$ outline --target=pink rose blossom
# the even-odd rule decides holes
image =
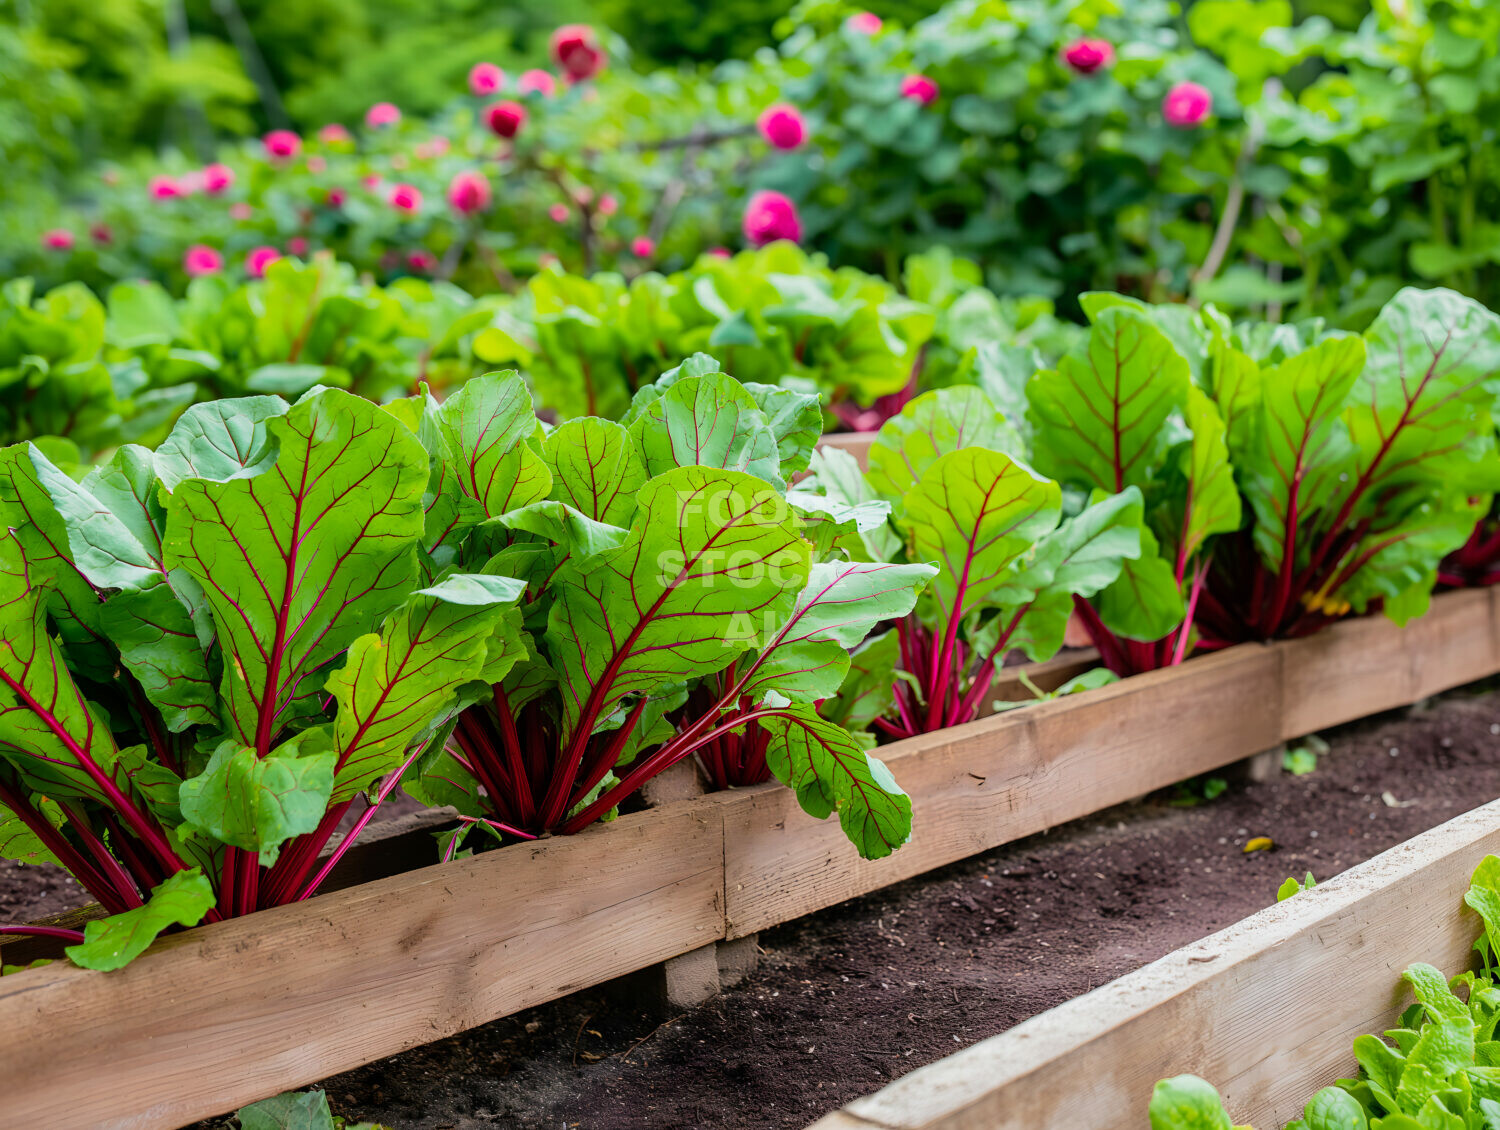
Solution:
[[[288,240],[287,247],[288,252],[295,256],[302,257],[306,255],[309,247],[309,243],[306,237],[300,236],[294,236]]]
[[[534,92],[540,93],[543,97],[550,98],[556,93],[556,80],[550,72],[542,69],[532,69],[523,73],[520,77],[517,84],[517,90],[519,94],[524,95]]]
[[[295,132],[283,129],[270,131],[263,139],[263,146],[267,156],[274,160],[284,160],[293,158],[300,152],[302,145],[301,138]]]
[[[322,143],[331,145],[349,142],[353,139],[348,130],[342,125],[338,123],[331,123],[319,129],[318,138]]]
[[[847,26],[856,33],[872,36],[879,33],[883,26],[882,18],[866,10],[852,15],[847,22]]]
[[[936,81],[922,74],[909,74],[902,79],[899,92],[903,98],[917,102],[925,106],[934,102],[939,97],[939,87]]]
[[[206,245],[197,244],[188,248],[184,254],[183,265],[185,272],[191,277],[200,277],[216,274],[222,269],[223,261],[219,251]]]
[[[506,75],[503,70],[495,64],[488,62],[479,62],[472,67],[468,75],[468,87],[475,96],[485,96],[497,93],[504,88]]]
[[[329,190],[326,197],[326,202],[329,207],[336,208],[341,208],[346,202],[347,198],[347,194],[343,188],[335,187]]]
[[[236,202],[229,207],[229,214],[232,219],[243,222],[252,218],[254,214],[253,206],[245,202]]]
[[[233,170],[227,166],[219,163],[213,163],[202,170],[201,178],[204,190],[212,195],[217,195],[227,190],[234,184],[236,176]]]
[[[594,30],[589,25],[573,24],[559,27],[553,34],[550,43],[550,52],[553,60],[571,81],[581,81],[592,77],[604,67],[605,55],[597,40]]]
[[[248,253],[245,262],[246,273],[253,278],[263,278],[267,266],[281,258],[281,253],[273,246],[258,246]]]
[[[587,186],[582,186],[572,192],[574,201],[581,207],[587,207],[593,202],[594,196],[592,189]]]
[[[376,190],[382,182],[382,178],[377,174],[366,174],[362,179],[362,183],[365,188],[371,191]]]
[[[1112,44],[1107,40],[1092,38],[1080,38],[1067,45],[1062,52],[1062,58],[1065,64],[1078,74],[1089,75],[1112,65],[1115,53]]]
[[[763,138],[774,147],[780,150],[793,150],[802,145],[806,138],[807,132],[803,116],[797,108],[787,103],[777,103],[766,108],[757,118],[757,127]]]
[[[183,188],[177,179],[171,176],[163,174],[151,177],[148,183],[148,191],[153,198],[160,200],[175,198],[184,195]]]
[[[108,245],[113,243],[113,233],[111,228],[107,223],[97,222],[90,227],[90,236],[95,243],[102,245]]]
[[[549,217],[555,222],[560,224],[566,222],[569,218],[571,213],[567,205],[558,203],[551,206],[548,211]]]
[[[778,240],[800,241],[801,235],[801,222],[795,204],[786,196],[778,192],[763,190],[754,194],[748,203],[743,221],[743,230],[746,237],[754,246],[760,247]]]
[[[376,129],[394,125],[400,122],[402,115],[401,111],[394,103],[382,101],[376,103],[369,107],[365,116],[365,125],[369,128]]]
[[[467,170],[457,173],[452,179],[448,188],[447,197],[450,204],[457,212],[467,215],[482,211],[489,206],[491,199],[491,186],[487,178],[480,172],[473,170]]]
[[[1172,87],[1163,100],[1162,111],[1166,122],[1177,128],[1193,128],[1202,123],[1212,111],[1212,96],[1206,88],[1194,82],[1181,82]]]
[[[516,137],[525,125],[528,116],[526,108],[520,103],[513,101],[501,101],[488,106],[484,113],[484,119],[487,127],[496,135],[502,138],[509,139]]]
[[[429,273],[435,269],[437,265],[436,259],[429,251],[418,249],[408,253],[406,260],[408,267],[415,271]]]
[[[713,257],[727,260],[732,258],[732,254],[727,248],[715,246],[708,249],[706,254]]]
[[[42,236],[42,242],[47,248],[56,250],[65,251],[72,249],[75,241],[73,233],[65,229],[51,229],[44,232]]]
[[[326,171],[327,165],[326,159],[320,155],[315,154],[308,157],[307,162],[307,167],[309,171],[315,174],[319,174]]]
[[[402,212],[413,214],[421,209],[423,198],[419,189],[412,185],[404,183],[398,183],[392,187],[387,199],[391,206]]]
[[[655,243],[649,237],[641,236],[633,240],[631,244],[631,252],[636,258],[645,259],[649,258],[655,253]]]
[[[619,205],[616,197],[611,194],[604,194],[599,198],[597,210],[601,215],[608,216],[614,215],[618,210]]]

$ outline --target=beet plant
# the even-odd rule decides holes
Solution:
[[[1082,302],[1093,323],[1089,335],[1052,370],[1037,372],[1025,386],[1037,468],[1084,492],[1117,493],[1133,486],[1141,490],[1147,513],[1140,556],[1125,562],[1121,576],[1088,600],[1080,594],[1074,602],[1107,667],[1122,676],[1180,663],[1189,651],[1197,608],[1212,558],[1204,546],[1213,535],[1239,529],[1242,504],[1229,461],[1224,422],[1213,399],[1193,383],[1189,361],[1152,317],[1174,318],[1176,330],[1193,314],[1180,306],[1160,313],[1119,295],[1090,294]]]
[[[69,955],[98,969],[123,965],[167,925],[227,918],[312,895],[354,836],[322,863],[318,855],[362,792],[373,790],[355,832],[458,703],[459,690],[479,678],[501,678],[523,653],[519,580],[493,575],[421,576],[418,555],[427,526],[428,456],[398,417],[342,390],[322,389],[290,405],[275,396],[225,400],[191,408],[156,452],[128,445],[76,483],[29,443],[0,450],[0,594],[0,849],[9,857],[63,864],[113,917],[88,926]]]
[[[851,457],[839,451],[820,452],[813,462],[815,487],[851,510],[887,504],[890,513],[873,528],[840,537],[874,562],[936,561],[940,569],[911,613],[857,654],[834,711],[852,724],[868,719],[886,736],[905,737],[970,721],[983,712],[997,670],[1013,647],[1035,660],[1047,659],[1060,649],[1075,596],[1092,597],[1117,579],[1125,565],[1141,556],[1145,502],[1137,486],[1083,500],[1066,511],[1062,486],[1032,469],[1018,454],[1023,445],[1019,433],[979,388],[957,387],[924,394],[881,428],[870,450],[868,475],[861,476]]]
[[[455,568],[524,581],[525,658],[500,676],[470,685],[447,746],[434,746],[406,787],[425,801],[455,805],[467,823],[501,831],[573,833],[608,815],[653,775],[752,727],[757,758],[818,818],[837,811],[844,830],[864,856],[885,856],[909,837],[911,804],[884,767],[842,726],[818,713],[818,703],[834,695],[849,668],[849,652],[877,623],[906,615],[934,568],[922,562],[851,561],[830,546],[860,520],[823,499],[792,499],[787,481],[805,468],[820,431],[820,407],[814,395],[734,380],[700,355],[641,390],[620,422],[584,416],[541,431],[525,384],[515,374],[481,377],[441,404],[430,398],[406,404],[433,464],[423,562],[434,582]]]
[[[1220,646],[1244,640],[1307,635],[1344,614],[1378,608],[1400,624],[1426,610],[1442,558],[1468,541],[1500,480],[1492,407],[1500,379],[1500,317],[1452,291],[1407,289],[1393,297],[1363,336],[1288,328],[1278,334],[1239,333],[1215,346],[1206,375],[1226,423],[1228,448],[1246,504],[1247,526],[1219,540],[1196,617],[1208,645]]]

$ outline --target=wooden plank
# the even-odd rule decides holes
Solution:
[[[1032,682],[1044,691],[1053,691],[1071,679],[1100,665],[1099,653],[1095,648],[1068,649],[1049,660],[1012,667],[1002,668],[996,677],[990,699],[1011,702],[1030,702],[1034,697],[1020,680],[1019,675],[1022,670]],[[987,700],[984,713],[992,713]]]
[[[1479,919],[1461,903],[1472,872],[1485,855],[1500,851],[1500,800],[1444,824],[1296,897],[972,1047],[921,1069],[813,1125],[818,1130],[1140,1130],[1156,1080],[1191,1071],[1219,1086],[1236,1121],[1275,1127],[1300,1114],[1302,1105],[1316,1090],[1355,1070],[1350,1044],[1356,1035],[1390,1028],[1410,995],[1399,982],[1400,971],[1415,961],[1431,962],[1450,975],[1467,969]]]
[[[1151,673],[1078,696],[1071,696],[883,747],[879,752],[915,805],[913,840],[887,859],[861,861],[834,821],[812,822],[802,815],[791,792],[772,786],[747,791],[726,810],[726,913],[730,938],[748,934],[1082,816],[1255,753],[1280,740],[1278,655],[1258,644],[1205,657],[1178,669]]]
[[[861,470],[867,470],[869,450],[877,433],[869,432],[867,433],[836,433],[825,435],[819,440],[819,447],[840,449],[854,456]]]
[[[440,857],[433,833],[451,824],[456,813],[452,808],[444,807],[407,814],[387,820],[372,820],[329,876],[322,889],[326,893],[417,869],[433,863]],[[39,958],[61,957],[66,944],[53,939],[30,937],[23,935],[0,935],[0,960],[7,964],[26,964]],[[81,928],[87,922],[104,916],[104,909],[95,902],[83,907],[39,920],[38,924]],[[319,857],[324,858],[332,852],[342,840],[342,834],[333,836]]]
[[[60,963],[0,979],[0,1062],[6,1066],[0,1130],[77,1126],[139,1130],[176,1127],[454,1033],[693,949],[722,936],[722,820],[712,799],[635,814],[574,836],[545,839],[434,866],[164,939],[124,970],[102,975]]]
[[[1282,653],[1284,717],[1282,739],[1288,739],[1415,702],[1425,696],[1495,673],[1500,667],[1500,636],[1497,632],[1496,597],[1492,590],[1464,590],[1435,596],[1429,613],[1400,629],[1380,615],[1341,622],[1311,637],[1273,645]]]

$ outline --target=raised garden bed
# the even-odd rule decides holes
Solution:
[[[1437,598],[1429,615],[1401,630],[1380,619],[1341,624],[1318,637],[1270,646],[1248,645],[1118,684],[884,748],[892,773],[912,795],[918,818],[913,842],[883,862],[860,862],[836,828],[794,812],[790,793],[773,785],[669,804],[585,832],[410,872],[164,939],[125,970],[105,975],[56,964],[0,980],[0,1050],[13,1078],[0,1127],[79,1122],[96,1126],[173,1127],[479,1024],[723,938],[738,937],[1254,754],[1290,737],[1391,707],[1500,671],[1495,598],[1490,592],[1461,592]]]
[[[1085,1126],[1098,1130],[1135,1130],[1143,1124],[1153,1085],[1160,1078],[1192,1072],[1215,1080],[1237,1122],[1276,1127],[1299,1115],[1304,1102],[1318,1089],[1352,1073],[1351,1038],[1391,1028],[1408,999],[1399,972],[1413,962],[1429,962],[1451,976],[1468,967],[1480,920],[1462,905],[1473,871],[1485,855],[1500,851],[1500,801],[1493,801],[1385,852],[1329,881],[955,1055],[929,1065],[813,1124],[819,1130],[1024,1130]]]

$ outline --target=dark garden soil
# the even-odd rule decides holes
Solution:
[[[1216,800],[1183,807],[1181,792],[1166,792],[986,854],[762,934],[760,971],[707,1005],[661,1022],[604,989],[585,992],[329,1080],[324,1084],[336,1114],[408,1130],[485,1127],[603,1130],[798,1127],[910,1070],[978,1041],[1263,908],[1286,877],[1311,871],[1321,880],[1500,794],[1500,689],[1462,691],[1331,733],[1332,749],[1310,776],[1280,775],[1265,784],[1233,783]],[[0,916],[11,917],[15,875],[0,871]],[[1245,842],[1270,836],[1273,850],[1245,854]],[[56,886],[31,905],[59,906]]]

